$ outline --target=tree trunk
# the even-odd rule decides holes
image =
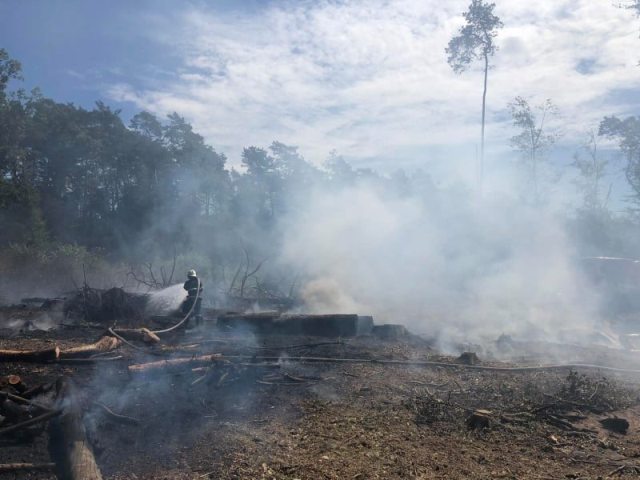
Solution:
[[[51,434],[52,448],[60,458],[56,461],[63,478],[70,480],[102,480],[102,476],[97,464],[91,447],[87,440],[83,419],[83,414],[77,392],[70,381],[62,380],[59,385],[58,394],[58,405],[64,408],[63,414],[57,419],[51,423]]]
[[[45,362],[54,361],[58,359],[60,355],[60,350],[57,346],[49,349],[39,350],[29,350],[25,351],[15,350],[0,350],[0,361],[7,362]]]
[[[538,176],[537,153],[535,148],[533,148],[531,154],[533,176],[534,190],[534,203],[537,207],[539,204],[539,195]]]
[[[483,190],[484,164],[484,156],[485,134],[485,122],[486,102],[488,71],[489,64],[488,59],[488,55],[486,52],[484,55],[484,82],[483,87],[482,106],[481,129],[481,137],[480,160],[479,186],[480,194],[482,194]]]
[[[57,346],[53,348],[40,350],[28,350],[24,351],[16,350],[0,350],[0,361],[9,362],[49,362],[64,359],[85,358],[97,354],[114,350],[120,346],[122,342],[118,339],[110,336],[105,336],[93,344],[83,345],[62,350],[60,350]]]

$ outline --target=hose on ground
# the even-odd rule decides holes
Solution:
[[[314,357],[287,357],[265,356],[248,356],[244,355],[230,356],[225,356],[225,358],[230,359],[234,358],[266,361],[285,362],[289,361],[298,362],[329,363],[372,364],[426,367],[437,367],[485,371],[506,372],[523,372],[553,370],[565,370],[569,369],[580,370],[600,370],[621,373],[640,374],[640,370],[636,369],[628,369],[592,364],[573,363],[569,364],[559,364],[532,366],[505,367],[474,365],[429,361],[420,361],[402,360],[354,358]]]

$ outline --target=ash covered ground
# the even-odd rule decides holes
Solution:
[[[533,478],[635,478],[640,471],[640,372],[634,371],[640,355],[629,350],[501,339],[468,356],[442,355],[427,340],[411,334],[385,339],[370,335],[347,339],[221,331],[210,319],[199,328],[179,329],[152,346],[141,342],[120,343],[112,350],[89,356],[66,356],[75,346],[92,344],[104,334],[104,328],[85,325],[58,326],[48,331],[4,329],[0,349],[27,351],[61,349],[59,360],[46,362],[0,361],[0,378],[18,375],[25,387],[51,386],[30,399],[48,406],[55,405],[55,381],[64,376],[75,384],[87,440],[105,479],[242,479]],[[46,423],[1,436],[0,463],[58,463],[50,424]],[[0,478],[30,479],[67,478],[56,466],[54,470],[1,473]],[[571,367],[520,369],[524,366],[552,365],[593,364],[612,369]],[[167,365],[146,370],[131,370],[130,366],[159,361]],[[188,364],[165,368],[175,359],[191,359]],[[4,382],[3,391],[19,394],[18,390]],[[203,355],[220,354],[203,361]]]

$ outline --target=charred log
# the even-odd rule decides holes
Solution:
[[[60,356],[60,350],[57,346],[49,349],[37,350],[26,350],[22,351],[18,350],[14,350],[0,349],[0,361],[7,362],[48,362],[57,360]]]
[[[70,381],[62,379],[58,384],[57,398],[59,407],[63,409],[60,417],[51,423],[51,445],[61,477],[70,480],[102,480],[102,476],[91,447],[87,439],[83,419],[83,413],[78,393]]]
[[[214,363],[220,363],[225,361],[220,354],[207,355],[195,357],[179,358],[152,362],[141,364],[130,365],[128,368],[129,374],[145,374],[168,373],[178,373],[191,370],[192,368],[210,365]]]
[[[286,314],[282,315],[278,312],[263,312],[252,314],[232,314],[220,315],[217,320],[218,327],[229,330],[249,330],[258,334],[310,335],[328,337],[350,337],[369,334],[373,328],[373,319],[369,316],[359,316],[355,314],[300,315]]]

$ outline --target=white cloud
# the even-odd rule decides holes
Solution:
[[[401,152],[431,152],[434,148],[466,146],[472,158],[478,133],[482,73],[477,68],[456,77],[447,64],[444,47],[462,23],[461,12],[467,7],[467,1],[441,2],[434,0],[355,0],[351,1],[279,2],[258,11],[237,13],[192,9],[152,33],[164,48],[175,48],[185,63],[174,79],[160,85],[115,85],[109,90],[111,97],[163,115],[174,110],[187,117],[211,143],[234,159],[247,144],[267,145],[274,139],[300,146],[305,156],[319,162],[333,149],[353,158],[397,158]],[[501,50],[497,53],[489,80],[489,144],[497,153],[512,134],[507,124],[490,120],[516,95],[552,98],[564,114],[566,141],[578,141],[577,134],[606,114],[619,113],[606,99],[616,89],[640,89],[638,25],[631,13],[617,8],[606,0],[543,1],[513,0],[499,2],[496,11],[506,25],[498,37]],[[585,74],[576,69],[581,60],[590,66]]]

